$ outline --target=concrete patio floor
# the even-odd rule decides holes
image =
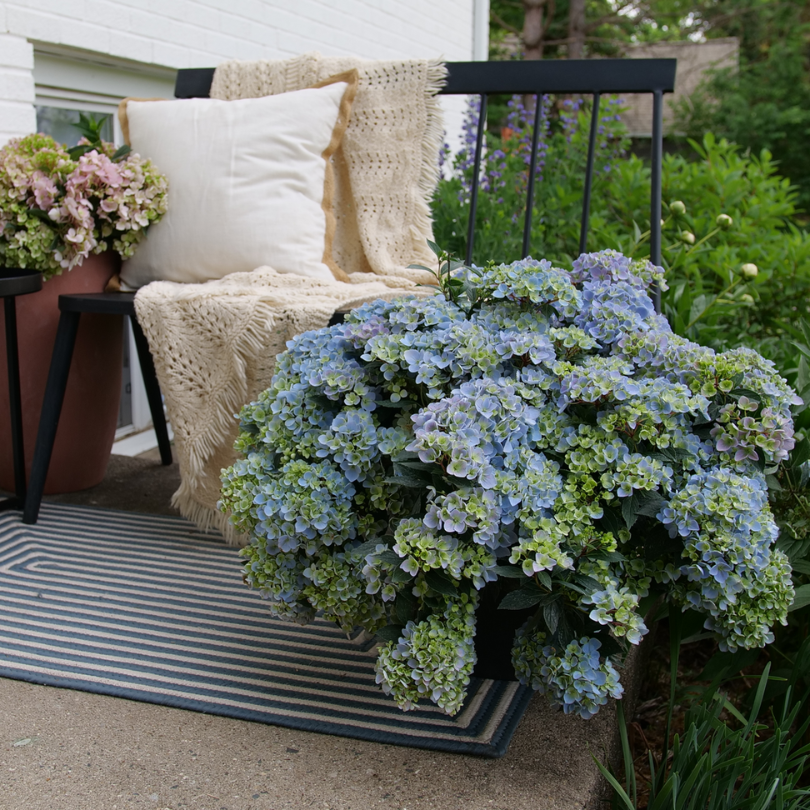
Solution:
[[[498,761],[351,740],[70,690],[0,678],[0,810],[128,810],[142,807],[163,810],[293,810],[300,808],[363,810],[367,808],[468,810],[592,810],[602,806],[602,785],[591,754],[604,760],[615,744],[615,712],[611,705],[587,722],[549,708],[544,698],[535,695],[505,756]],[[112,457],[105,481],[89,491],[50,498],[54,501],[172,515],[169,499],[180,480],[176,465],[163,469],[153,453],[140,458]]]

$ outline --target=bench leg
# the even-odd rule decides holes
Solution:
[[[8,387],[13,464],[16,496],[0,501],[0,510],[21,508],[25,500],[26,490],[23,427],[19,367],[18,342],[16,319],[16,304],[14,296],[4,297],[5,328],[8,380]]]
[[[166,466],[172,463],[172,452],[165,418],[160,390],[156,375],[152,356],[145,336],[134,314],[130,319],[147,397],[160,452],[161,463]]]
[[[45,391],[27,496],[26,495],[23,519],[24,524],[34,524],[37,520],[64,398],[79,323],[80,313],[63,311],[61,314]]]

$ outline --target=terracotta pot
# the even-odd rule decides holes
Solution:
[[[120,316],[82,313],[62,411],[45,488],[45,494],[73,492],[97,485],[104,477],[118,421],[122,366],[123,328]],[[102,292],[108,280],[119,268],[120,260],[117,254],[111,252],[87,258],[80,266],[44,282],[42,291],[16,298],[26,471],[29,478],[48,372],[59,320],[58,298],[61,294]],[[8,394],[4,315],[0,307],[0,488],[13,492],[14,486]]]

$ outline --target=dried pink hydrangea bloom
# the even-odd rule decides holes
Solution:
[[[6,264],[42,270],[47,278],[79,264],[92,253],[116,250],[124,259],[131,257],[150,224],[160,219],[166,210],[167,182],[150,163],[133,153],[115,160],[115,146],[103,142],[73,160],[65,149],[43,134],[11,140],[0,152],[0,257]],[[91,146],[84,138],[79,145]]]

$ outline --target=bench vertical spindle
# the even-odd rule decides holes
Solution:
[[[465,262],[468,266],[472,264],[478,192],[480,183],[480,170],[487,110],[488,94],[484,92],[481,97],[476,137],[476,142],[471,193],[470,210],[468,225],[467,246]]]
[[[537,92],[535,99],[535,111],[533,128],[526,204],[521,258],[526,258],[529,253],[532,217],[534,202],[534,188],[536,175],[538,146],[542,113],[544,105],[544,100],[541,93]]]
[[[579,254],[586,253],[587,235],[589,224],[589,213],[591,197],[596,141],[598,129],[600,97],[599,91],[593,93],[593,100],[585,180],[579,247]]]
[[[662,182],[663,121],[663,93],[660,88],[653,91],[653,112],[651,150],[651,208],[650,231],[650,260],[655,265],[661,265],[661,218],[662,208],[661,204]],[[661,312],[661,288],[656,284],[653,289],[654,302],[656,312]]]

